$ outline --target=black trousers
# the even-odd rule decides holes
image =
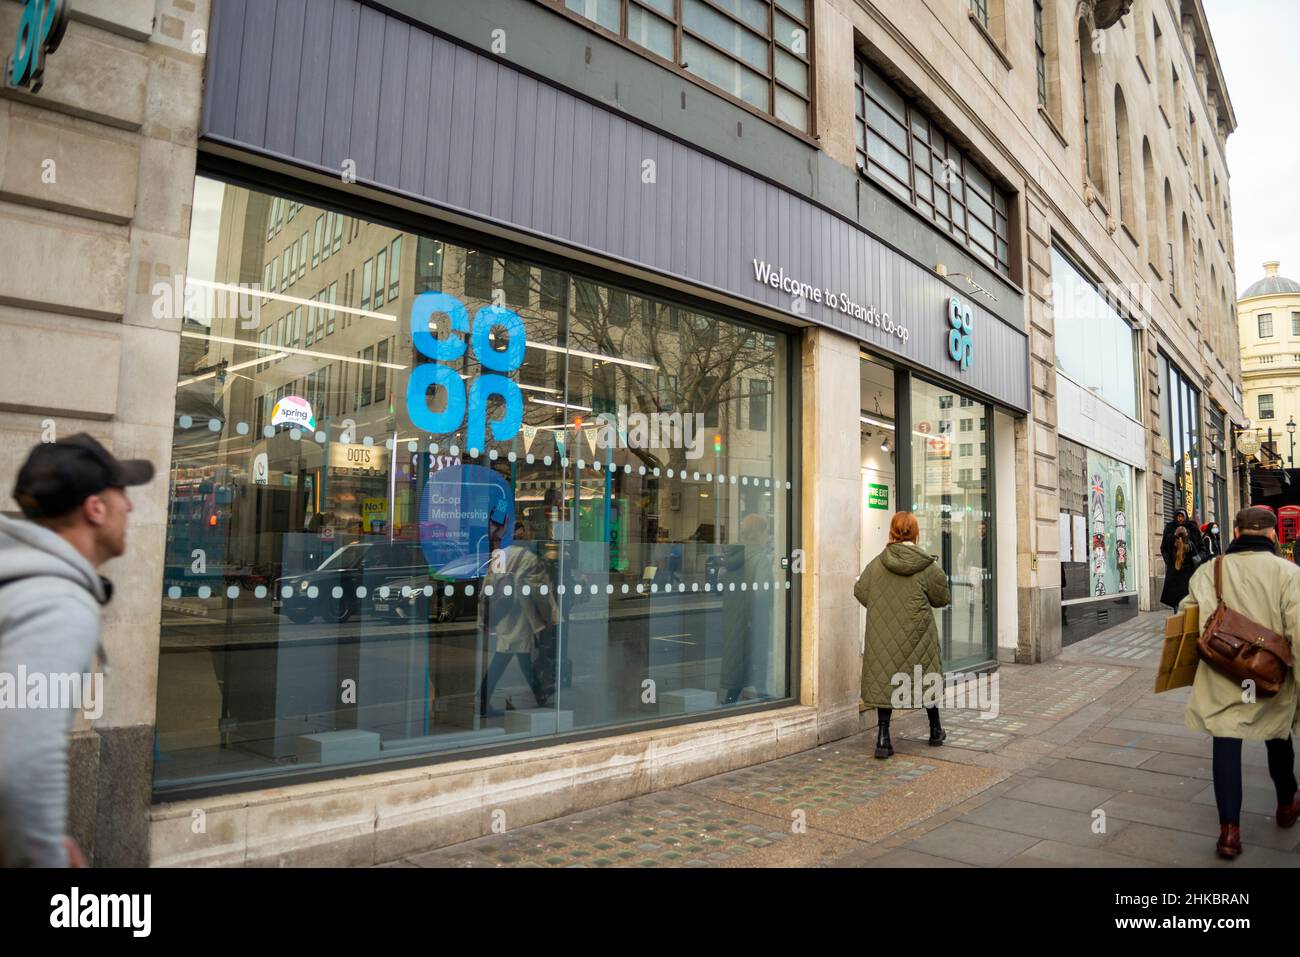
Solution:
[[[486,712],[491,698],[497,684],[512,660],[517,661],[521,672],[531,688],[539,706],[545,696],[541,681],[534,671],[531,655],[527,653],[494,652],[487,671],[484,675],[480,688],[480,712]]]
[[[939,714],[939,710],[937,706],[929,706],[925,708],[931,727],[937,727],[940,725]],[[890,722],[892,714],[892,709],[886,708],[878,708],[878,724],[887,728]]]
[[[1213,742],[1213,782],[1220,823],[1239,825],[1243,795],[1242,760],[1242,739],[1214,737]],[[1297,791],[1297,781],[1294,770],[1294,749],[1290,736],[1284,739],[1270,739],[1265,741],[1269,773],[1275,787],[1279,807],[1290,802]]]

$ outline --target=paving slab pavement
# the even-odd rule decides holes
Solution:
[[[894,720],[894,758],[874,759],[874,729],[805,752],[574,815],[416,855],[380,866],[453,867],[1120,867],[1213,866],[1300,867],[1300,829],[1277,829],[1263,743],[1247,742],[1244,752],[1243,856],[1236,862],[1222,862],[1214,853],[1217,825],[1210,771],[1210,739],[1183,726],[1187,688],[1157,696],[1151,691],[1166,613],[1148,612],[1065,649],[1057,659],[1040,665],[1003,665],[998,673],[998,716],[989,720],[972,709],[945,709],[946,746],[930,748],[924,712],[898,712]]]

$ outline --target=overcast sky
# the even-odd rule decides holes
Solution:
[[[1202,0],[1239,127],[1227,140],[1238,294],[1263,275],[1263,261],[1280,260],[1282,274],[1300,280],[1300,114],[1300,73],[1296,42],[1300,34],[1300,3],[1295,0]]]

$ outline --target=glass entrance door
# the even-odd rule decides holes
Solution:
[[[899,507],[895,475],[897,438],[895,406],[895,370],[892,365],[863,354],[860,363],[860,432],[862,495],[861,567],[865,566],[886,547],[891,517]]]
[[[991,462],[991,411],[989,406],[913,376],[910,387],[911,504],[920,524],[920,546],[936,557],[949,578],[952,601],[946,609],[937,609],[944,671],[964,671],[996,657],[993,641],[993,546]]]

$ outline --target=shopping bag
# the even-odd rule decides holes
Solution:
[[[1199,659],[1197,644],[1200,635],[1198,606],[1193,605],[1167,619],[1163,647],[1155,682],[1155,693],[1192,685]]]

